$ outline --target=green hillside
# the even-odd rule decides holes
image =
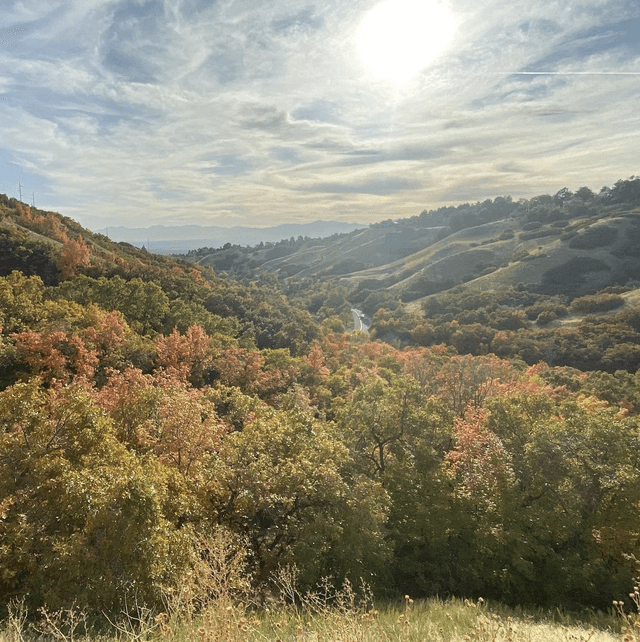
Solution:
[[[233,247],[227,252],[201,250],[190,255],[203,265],[211,265],[232,274],[243,274],[256,269],[277,273],[282,279],[297,280],[307,277],[321,278],[338,277],[337,283],[352,287],[377,279],[380,288],[388,288],[404,301],[412,301],[463,283],[476,290],[513,286],[520,282],[543,294],[563,294],[573,297],[595,292],[609,285],[623,285],[640,279],[637,250],[640,233],[640,178],[617,181],[613,188],[605,188],[597,195],[585,186],[574,194],[564,188],[554,196],[545,195],[516,203],[509,197],[500,197],[480,203],[441,208],[410,218],[384,222],[354,232],[329,239],[294,239],[259,249]]]

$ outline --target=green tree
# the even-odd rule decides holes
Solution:
[[[360,461],[364,472],[371,477],[384,480],[390,462],[398,456],[398,451],[409,438],[416,435],[422,428],[425,416],[422,411],[425,401],[425,397],[418,384],[412,379],[394,376],[389,383],[385,379],[372,377],[356,389],[351,399],[340,414],[339,424],[347,442]]]
[[[96,279],[85,276],[81,276],[73,280],[65,282],[50,292],[52,296],[59,296],[82,304],[95,303],[107,311],[117,310],[121,312],[133,330],[143,335],[154,335],[162,330],[170,310],[169,299],[160,286],[153,282],[145,282],[138,278],[127,281],[118,276],[109,279],[102,277]]]
[[[33,327],[42,317],[42,311],[41,307],[43,299],[44,285],[41,278],[37,276],[26,277],[21,272],[13,271],[10,275],[0,278],[0,323],[3,333],[7,334],[19,331],[27,327]]]
[[[133,599],[151,605],[160,604],[162,589],[175,584],[193,561],[191,550],[192,530],[178,527],[179,517],[190,503],[179,475],[152,458],[138,459],[116,439],[112,423],[81,388],[72,387],[56,391],[43,389],[35,378],[27,384],[18,384],[0,394],[0,590],[4,600],[24,597],[31,607],[44,606],[54,609],[75,605],[92,611],[115,613]]]
[[[279,564],[294,563],[301,569],[303,582],[310,585],[329,573],[338,581],[347,575],[357,578],[379,573],[386,549],[382,535],[382,528],[387,509],[387,496],[379,484],[364,477],[355,470],[348,450],[331,424],[314,419],[311,413],[295,408],[276,410],[233,390],[222,388],[211,393],[224,419],[241,428],[228,434],[222,441],[220,454],[209,459],[209,481],[206,491],[213,518],[237,532],[246,534],[251,542],[254,578],[258,582],[266,582]]]
[[[604,609],[632,578],[632,571],[623,554],[639,554],[640,490],[639,458],[640,434],[636,420],[624,417],[624,413],[595,398],[582,395],[559,402],[544,395],[492,399],[491,404],[492,413],[486,425],[498,435],[510,454],[518,490],[518,497],[508,521],[513,533],[519,533],[524,548],[510,564],[513,598],[523,603],[532,598],[542,605],[563,602],[569,605],[587,604]]]

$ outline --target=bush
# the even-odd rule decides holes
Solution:
[[[542,326],[547,325],[558,318],[558,315],[553,311],[549,310],[540,313],[536,319],[536,324]]]
[[[544,312],[553,312],[558,318],[567,316],[568,311],[561,297],[555,297],[553,298],[546,298],[527,307],[526,314],[529,320],[537,320],[537,317]]]
[[[618,308],[624,305],[625,301],[620,295],[611,293],[597,293],[599,294],[579,297],[573,300],[571,304],[571,308],[574,312],[587,313],[594,313],[603,312]]]
[[[580,234],[573,237],[569,243],[569,247],[576,249],[593,249],[610,245],[617,239],[618,231],[614,228],[608,226],[601,225],[588,228]]]
[[[542,280],[541,288],[543,292],[548,294],[565,293],[570,293],[584,284],[585,280],[585,273],[610,270],[609,266],[601,260],[588,257],[576,257],[556,267],[547,270],[544,274]]]

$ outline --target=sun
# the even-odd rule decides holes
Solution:
[[[453,38],[456,26],[454,16],[444,3],[433,0],[386,0],[367,13],[359,26],[356,37],[357,48],[364,63],[376,78],[389,80],[398,83],[404,83],[440,55]]]

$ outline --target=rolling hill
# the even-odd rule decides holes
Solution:
[[[406,302],[419,300],[432,294],[463,284],[475,291],[505,288],[524,282],[531,291],[552,295],[582,296],[612,285],[636,284],[640,279],[640,178],[627,181],[619,181],[614,188],[597,195],[584,187],[575,194],[562,190],[554,196],[540,196],[525,202],[515,203],[509,198],[499,197],[492,201],[427,212],[412,218],[384,222],[337,237],[273,244],[251,249],[237,246],[219,251],[199,251],[192,256],[198,263],[244,277],[258,270],[275,273],[283,280],[328,279],[352,289],[367,285],[368,289],[386,289]]]

